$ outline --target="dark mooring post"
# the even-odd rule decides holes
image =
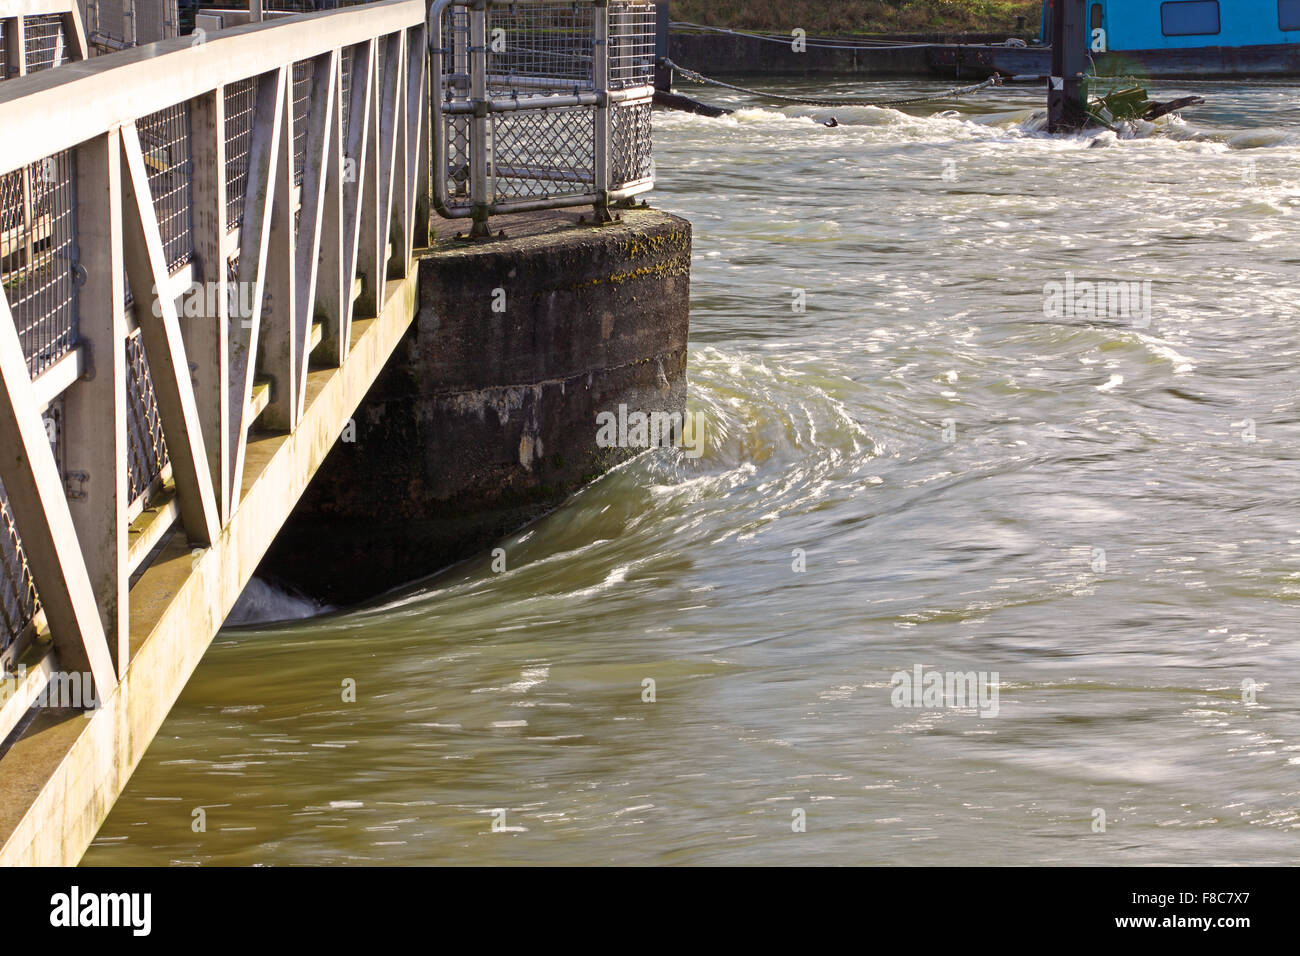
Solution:
[[[1086,0],[1055,0],[1052,11],[1051,33],[1052,47],[1052,63],[1048,94],[1049,132],[1058,133],[1081,129],[1087,122],[1085,74],[1088,46],[1085,33]]]
[[[666,64],[669,53],[670,0],[656,0],[656,36],[654,85],[657,92],[671,93],[673,72]]]
[[[672,92],[674,70],[669,65],[670,19],[670,0],[656,0],[656,35],[654,84],[655,88],[654,103],[662,107],[715,118],[732,114],[733,110],[709,105]]]

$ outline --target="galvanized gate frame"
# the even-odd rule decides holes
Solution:
[[[504,213],[592,205],[598,222],[610,221],[610,206],[653,189],[654,179],[649,119],[654,93],[655,3],[629,0],[436,0],[430,11],[431,78],[438,85],[432,100],[433,208],[444,218],[473,218],[472,237],[488,236],[488,217]],[[575,20],[590,14],[589,37],[579,46],[521,50],[537,60],[562,64],[590,60],[590,70],[580,77],[571,69],[546,75],[534,61],[522,71],[492,72],[493,66],[512,66],[506,28],[489,29],[489,18],[563,16],[571,10]],[[534,148],[542,140],[551,159],[523,169],[503,162],[512,135],[508,125],[531,113],[533,129],[522,133]],[[549,34],[535,29],[526,32],[533,44],[545,46]],[[554,30],[549,42],[572,41],[578,32]],[[590,141],[585,138],[588,115],[592,125]]]

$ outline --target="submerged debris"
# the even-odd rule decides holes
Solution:
[[[1129,86],[1101,95],[1089,96],[1086,110],[1086,121],[1071,134],[1105,131],[1120,139],[1129,139],[1142,136],[1152,128],[1148,124],[1189,107],[1202,104],[1206,101],[1201,96],[1188,96],[1166,101],[1152,100],[1146,89],[1136,86]],[[1048,110],[1035,111],[1021,127],[1028,132],[1045,132],[1048,128]],[[1095,140],[1091,145],[1096,148],[1113,144],[1115,138]]]
[[[1099,125],[1112,130],[1119,124],[1140,119],[1152,121],[1190,106],[1204,104],[1204,98],[1197,96],[1189,96],[1166,102],[1153,101],[1144,88],[1130,87],[1112,92],[1104,96],[1090,98],[1087,111],[1092,120]]]

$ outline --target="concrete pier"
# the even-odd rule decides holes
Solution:
[[[419,262],[420,298],[418,317],[355,415],[355,432],[335,446],[268,554],[260,573],[332,603],[354,602],[430,574],[485,547],[560,503],[580,486],[636,451],[597,447],[597,414],[623,406],[646,413],[685,410],[691,235],[689,223],[656,210],[623,210],[622,221],[599,227],[581,223],[577,212],[526,214],[493,221],[508,237],[485,242],[439,240]]]

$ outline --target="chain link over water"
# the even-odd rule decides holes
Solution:
[[[715,86],[759,97],[796,105],[823,107],[856,106],[870,106],[885,108],[941,101],[955,98],[1002,85],[1002,77],[996,74],[981,83],[920,97],[891,100],[880,100],[856,98],[825,100],[787,96],[743,87],[712,78],[681,66],[669,58],[664,58],[664,64],[682,75],[684,79],[698,84]]]

